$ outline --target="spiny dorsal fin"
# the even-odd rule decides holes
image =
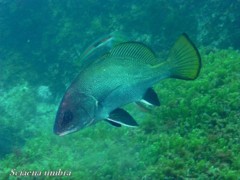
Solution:
[[[134,61],[136,61],[152,65],[155,65],[159,63],[157,59],[155,54],[150,48],[143,44],[138,42],[127,42],[119,44],[112,48],[109,55],[114,58],[114,57],[119,58],[126,59],[124,58]]]

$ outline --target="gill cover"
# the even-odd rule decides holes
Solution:
[[[58,135],[63,135],[71,133],[76,131],[80,129],[93,123],[94,117],[95,112],[97,107],[97,103],[96,99],[92,96],[87,95],[89,94],[73,91],[71,87],[69,89],[64,96],[61,102],[56,116],[54,128],[54,133]]]

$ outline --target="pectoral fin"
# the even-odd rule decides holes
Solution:
[[[148,88],[143,97],[141,101],[140,102],[146,105],[149,105],[160,106],[160,102],[156,93],[152,88]]]
[[[139,125],[137,123],[130,114],[124,110],[119,108],[116,109],[110,113],[110,114],[106,121],[107,121],[111,124],[115,126],[120,127],[122,125],[126,126],[135,127]]]

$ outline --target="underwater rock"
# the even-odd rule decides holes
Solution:
[[[49,101],[50,100],[52,96],[52,92],[50,90],[48,86],[42,85],[43,86],[39,86],[37,90],[37,95],[39,99],[39,100],[44,101]]]

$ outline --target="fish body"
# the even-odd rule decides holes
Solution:
[[[54,127],[54,132],[59,135],[65,135],[79,130],[103,120],[104,120],[115,126],[120,127],[121,125],[132,126],[138,126],[137,122],[132,118],[130,114],[120,107],[133,102],[146,102],[153,105],[159,105],[158,97],[151,87],[161,80],[169,77],[190,80],[194,79],[198,76],[201,66],[201,59],[199,53],[186,34],[182,34],[179,38],[170,52],[169,58],[165,62],[160,61],[152,50],[142,43],[134,42],[122,42],[118,43],[105,53],[95,60],[88,61],[77,77],[68,88],[60,104],[57,114]]]

